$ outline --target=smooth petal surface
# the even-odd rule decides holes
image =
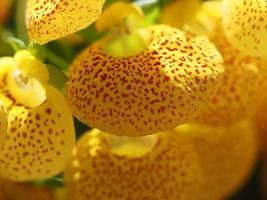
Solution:
[[[115,2],[104,11],[101,17],[96,23],[96,27],[99,32],[112,28],[125,20],[126,20],[126,18],[132,15],[133,17],[134,15],[135,20],[140,21],[144,18],[144,15],[142,11],[139,7],[134,5],[134,4],[126,2]]]
[[[124,145],[119,154],[115,153],[110,142],[110,137],[116,137],[94,130],[84,135],[79,141],[73,152],[73,157],[65,172],[67,183],[67,195],[68,199],[83,200],[93,199],[110,200],[142,199],[165,200],[193,200],[197,199],[203,177],[201,175],[197,160],[198,159],[191,145],[184,142],[174,135],[165,133],[160,135],[154,135],[157,139],[156,143],[145,155],[137,155],[127,147],[132,146],[125,141]],[[125,155],[121,155],[123,150]],[[136,145],[135,150],[139,149]],[[134,156],[129,155],[132,153]]]
[[[198,199],[208,200],[225,199],[230,196],[239,189],[249,176],[257,160],[258,147],[256,133],[255,129],[251,122],[247,121],[242,121],[231,126],[222,128],[202,125],[187,125],[176,128],[176,133],[180,135],[185,136],[184,140],[186,140],[193,145],[199,156],[204,176],[204,185],[202,191],[202,195],[200,195]]]
[[[183,25],[191,21],[194,17],[194,16],[201,7],[201,1],[199,0],[174,0],[176,1],[172,1],[170,4],[166,5],[161,12],[160,19],[161,23],[170,25],[174,27],[181,28],[183,27]]]
[[[68,161],[75,142],[75,135],[72,114],[66,101],[62,94],[54,88],[50,86],[47,86],[47,101],[39,107],[35,108],[27,108],[23,106],[13,106],[8,114],[8,120],[9,124],[7,136],[4,145],[1,149],[0,154],[0,175],[9,179],[16,181],[24,181],[45,178],[52,176],[62,171]]]
[[[47,69],[46,65],[37,58],[30,53],[29,51],[25,50],[21,50],[15,54],[14,58],[17,63],[17,67],[18,69],[23,71],[23,72],[36,78],[43,82],[47,82],[49,79],[49,73]]]
[[[223,22],[227,37],[233,46],[245,54],[250,56],[261,57],[267,59],[267,45],[266,47],[267,39],[267,22],[266,18],[267,8],[267,2],[264,0],[223,0]]]
[[[40,60],[35,57],[28,51],[22,50],[15,54],[14,58],[10,57],[5,57],[0,59],[0,85],[1,91],[4,95],[12,100],[13,104],[22,105],[29,107],[36,107],[42,104],[46,99],[46,93],[44,85],[49,78],[48,70],[44,64]]]
[[[83,0],[28,0],[27,10],[26,15],[26,19],[28,30],[29,36],[33,39],[37,41],[38,43],[43,44],[53,40],[61,38],[85,28],[91,24],[99,18],[101,14],[102,8],[105,0],[89,0],[91,1]]]
[[[75,115],[79,119],[88,125],[113,134],[121,135],[136,136],[147,135],[159,131],[172,129],[178,125],[194,119],[209,102],[211,98],[220,85],[223,72],[222,59],[215,47],[204,37],[194,37],[176,29],[162,25],[150,27],[152,38],[150,43],[146,50],[136,56],[124,58],[114,58],[109,56],[104,53],[101,47],[101,42],[95,44],[87,49],[75,60],[70,73],[70,79],[67,85],[67,93]]]
[[[208,124],[219,125],[225,125],[240,121],[245,118],[253,116],[259,103],[261,103],[265,95],[266,88],[267,72],[266,68],[267,64],[267,60],[265,60],[258,58],[246,56],[236,49],[228,42],[219,23],[214,31],[215,33],[211,40],[216,46],[222,55],[224,60],[224,64],[225,72],[223,78],[223,83],[212,99],[212,101],[208,107],[199,117],[198,121]]]

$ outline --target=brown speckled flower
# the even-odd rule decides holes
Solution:
[[[107,55],[102,49],[102,42],[97,42],[87,49],[75,60],[70,73],[70,79],[67,85],[67,93],[75,115],[82,121],[88,125],[113,134],[135,136],[147,135],[159,131],[171,129],[183,123],[190,121],[199,114],[201,110],[205,107],[216,90],[218,89],[223,71],[222,62],[222,58],[214,46],[204,37],[196,37],[188,35],[183,32],[165,25],[158,25],[147,28],[151,34],[151,40],[146,49],[141,53],[135,56],[116,58]]]
[[[221,53],[224,60],[224,64],[225,72],[223,78],[223,82],[220,88],[215,94],[206,110],[200,115],[198,121],[209,124],[221,125],[230,124],[251,116],[254,114],[258,104],[263,100],[266,88],[267,72],[266,68],[267,64],[267,60],[265,60],[258,58],[247,56],[237,50],[228,42],[220,25],[218,25],[217,29],[214,30],[215,33],[211,39]]]
[[[28,30],[29,36],[33,39],[37,41],[38,43],[43,44],[53,40],[58,39],[85,28],[95,21],[100,17],[104,0],[92,0],[88,1],[84,0],[28,0],[27,10],[26,15],[26,19]]]
[[[266,35],[267,33],[267,22],[266,18],[267,10],[267,2],[264,0],[223,0],[223,21],[225,31],[228,38],[232,45],[238,49],[245,54],[251,56],[266,58],[267,60],[267,45],[266,47],[267,39]]]
[[[95,129],[85,135],[79,140],[77,145],[73,152],[73,158],[65,172],[67,183],[67,199],[84,200],[92,199],[97,200],[115,200],[138,199],[169,200],[193,200],[197,199],[203,178],[202,177],[198,163],[198,159],[191,145],[184,141],[179,139],[177,135],[167,133],[139,138],[128,138],[121,139],[121,137],[113,136]]]
[[[198,199],[208,200],[223,199],[227,198],[239,189],[249,176],[254,166],[257,159],[258,147],[255,128],[250,121],[245,120],[226,127],[217,127],[194,124],[186,125],[176,128],[175,133],[180,135],[189,143],[193,145],[195,150],[198,154],[200,159],[200,164],[203,171],[204,183],[202,190],[202,195],[199,195]]]
[[[9,124],[6,138],[0,152],[0,175],[9,179],[16,181],[24,181],[45,178],[56,174],[62,171],[69,159],[72,148],[74,145],[75,141],[73,121],[71,112],[65,99],[56,89],[51,86],[47,86],[47,100],[41,106],[34,108],[30,108],[23,106],[12,106],[8,113],[8,122]]]

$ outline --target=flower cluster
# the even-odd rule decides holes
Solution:
[[[59,198],[66,200],[142,200],[216,200],[226,198],[239,189],[249,176],[258,158],[259,150],[264,150],[267,129],[265,112],[267,99],[265,92],[267,88],[267,63],[265,34],[267,5],[264,1],[244,0],[220,0],[204,3],[199,0],[174,0],[166,4],[158,15],[157,22],[148,23],[148,18],[138,3],[126,2],[114,2],[108,6],[104,6],[104,0],[28,0],[26,7],[26,23],[29,39],[33,42],[44,45],[82,30],[93,23],[94,33],[102,36],[92,41],[89,46],[79,53],[65,72],[68,76],[64,94],[54,87],[51,80],[56,73],[49,70],[49,65],[28,49],[17,51],[13,57],[0,57],[0,172],[3,198],[18,198],[10,188],[18,191],[18,196],[24,196],[28,199],[38,199],[37,195],[27,196],[29,190],[35,191],[41,199],[59,199],[54,191],[46,188],[14,183],[46,179],[63,172],[66,191]],[[75,133],[73,115],[80,121],[93,129],[84,133],[75,146]]]

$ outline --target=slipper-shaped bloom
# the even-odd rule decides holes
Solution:
[[[91,199],[112,200],[140,199],[167,200],[171,200],[175,199],[184,200],[193,200],[197,199],[203,178],[201,175],[197,157],[191,145],[181,140],[174,134],[170,134],[166,133],[138,138],[129,138],[114,136],[95,129],[90,132],[85,134],[79,141],[73,152],[73,157],[65,172],[67,187],[66,199],[85,200]]]
[[[266,18],[267,6],[267,2],[264,0],[223,0],[223,22],[227,37],[231,44],[236,48],[245,54],[251,56],[266,58],[267,60],[267,45],[266,47],[267,40],[266,36],[267,32],[267,22]]]
[[[1,105],[6,113],[6,117],[8,126],[6,132],[6,138],[0,149],[0,175],[8,179],[16,181],[24,181],[45,178],[56,174],[62,171],[66,165],[75,142],[74,126],[72,114],[68,104],[64,96],[53,87],[46,83],[49,78],[49,74],[45,65],[28,51],[24,50],[18,52],[13,58],[9,57],[0,59],[0,97]]]
[[[78,119],[91,126],[113,134],[133,136],[138,136],[151,134],[159,131],[171,129],[179,125],[194,119],[209,102],[214,93],[220,85],[223,72],[222,61],[221,56],[213,45],[204,37],[196,37],[185,33],[177,29],[162,25],[158,25],[145,28],[151,35],[150,41],[146,49],[134,56],[118,58],[107,55],[102,47],[103,42],[101,41],[95,43],[87,49],[75,60],[70,73],[70,79],[67,85],[67,93],[74,113]]]
[[[26,15],[26,19],[28,31],[30,37],[38,42],[38,43],[43,44],[53,40],[61,38],[85,28],[91,24],[99,18],[101,14],[104,0],[89,0],[91,1],[81,0],[28,0]]]
[[[193,145],[199,156],[204,179],[204,183],[202,193],[197,199],[209,200],[224,199],[230,196],[239,189],[250,175],[257,159],[258,147],[255,128],[248,120],[236,123],[228,127],[216,127],[194,124],[184,125],[176,128],[175,133],[181,135],[186,140]]]
[[[0,200],[57,200],[56,195],[52,188],[43,187],[43,186],[32,185],[29,183],[17,183],[4,179],[0,178]]]
[[[266,67],[267,61],[259,58],[247,56],[237,50],[228,42],[222,29],[220,23],[217,23],[217,28],[214,30],[215,34],[211,38],[211,40],[216,46],[222,55],[224,63],[225,72],[223,76],[223,82],[220,88],[215,94],[206,110],[199,116],[198,121],[208,124],[219,125],[225,126],[224,125],[239,121],[245,118],[253,116],[259,103],[263,100],[266,88],[267,72]]]
[[[74,147],[75,139],[73,121],[72,115],[68,105],[63,95],[52,86],[47,86],[46,89],[47,95],[47,99],[41,106],[33,108],[18,105],[16,106],[12,106],[8,113],[8,125],[7,137],[0,151],[0,175],[9,179],[16,181],[22,181],[38,179],[49,177],[61,172],[64,168],[70,156],[73,145]]]

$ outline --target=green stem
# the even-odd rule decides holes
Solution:
[[[16,32],[17,37],[24,41],[26,44],[28,41],[27,30],[25,20],[25,16],[26,4],[27,0],[16,0],[16,9],[15,20],[16,28],[15,26]]]
[[[69,63],[65,61],[65,60],[61,58],[53,52],[47,48],[46,49],[46,57],[47,61],[48,61],[52,64],[53,64],[59,68],[61,69],[65,69],[69,67]]]

